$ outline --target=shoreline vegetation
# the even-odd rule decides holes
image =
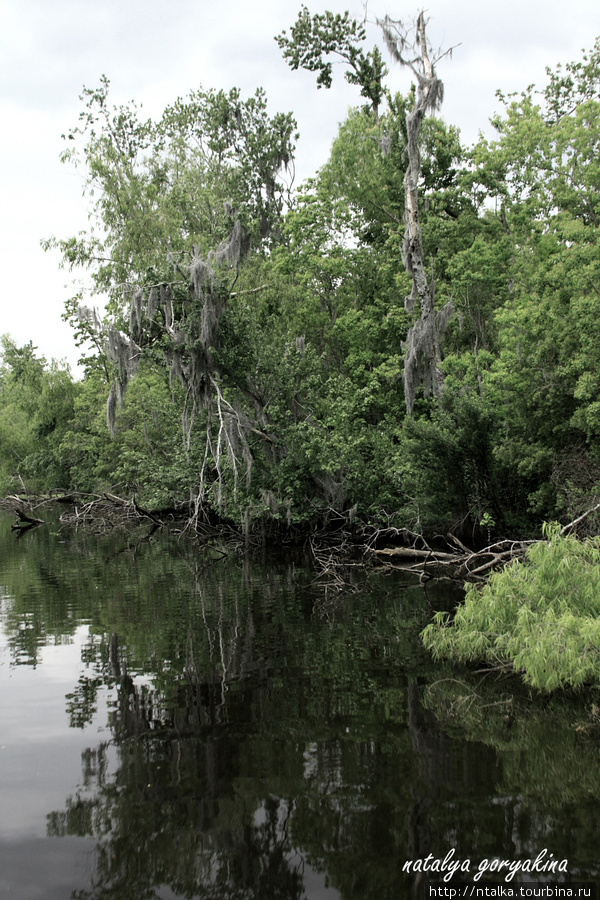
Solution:
[[[422,11],[411,24],[388,19],[377,22],[391,62],[407,71],[407,92],[391,94],[382,49],[365,50],[366,28],[348,15],[312,14],[303,6],[293,27],[276,38],[288,65],[316,73],[318,87],[330,88],[336,60],[357,92],[357,104],[342,122],[327,163],[300,187],[293,186],[296,126],[292,113],[271,113],[263,88],[244,99],[240,90],[196,89],[167,107],[158,120],[144,119],[135,103],[112,107],[108,77],[82,92],[80,121],[64,135],[63,161],[83,173],[93,229],[75,236],[44,239],[78,281],[64,313],[82,350],[83,378],[5,335],[0,340],[0,492],[18,515],[17,532],[42,525],[44,502],[62,504],[62,521],[107,530],[119,524],[146,523],[151,531],[167,524],[215,544],[222,538],[244,546],[305,544],[322,573],[342,590],[339,560],[351,552],[370,565],[400,567],[422,578],[447,577],[469,582],[465,610],[496,603],[520,572],[535,583],[535,572],[556,564],[574,580],[595,578],[595,563],[578,568],[571,560],[592,560],[600,522],[600,346],[595,338],[600,312],[600,40],[578,60],[548,71],[546,83],[500,99],[494,137],[463,147],[458,130],[438,116],[444,93],[440,74],[452,50],[433,50]],[[571,653],[551,654],[553,673],[527,665],[507,638],[493,650],[479,636],[463,658],[479,649],[489,664],[520,666],[530,682],[547,689],[565,683],[560,665]],[[548,596],[548,609],[516,605],[537,624],[522,640],[552,641],[539,624],[554,616],[563,622],[552,634],[562,647],[567,612]],[[451,655],[465,624],[457,612],[456,624],[437,618],[425,635],[434,653]],[[594,676],[595,638],[577,645],[587,664],[565,678],[572,683]],[[578,618],[576,590],[564,599]],[[571,625],[590,634],[588,620]]]
[[[544,524],[542,540],[502,541],[474,552],[454,539],[454,552],[429,548],[423,537],[396,529],[337,528],[323,530],[318,538],[314,533],[288,535],[289,545],[309,549],[312,564],[329,589],[342,593],[348,588],[343,571],[351,566],[397,569],[422,579],[443,578],[464,583],[466,600],[451,613],[438,611],[420,637],[435,659],[470,666],[484,666],[483,672],[521,674],[527,684],[543,692],[600,683],[600,537],[577,538],[576,527],[598,509],[599,504],[566,526]],[[265,535],[245,535],[231,523],[215,522],[192,525],[184,510],[148,511],[136,503],[107,493],[102,496],[66,495],[32,498],[14,495],[0,500],[0,509],[18,516],[12,527],[18,536],[54,521],[58,506],[60,526],[83,528],[99,533],[149,526],[142,540],[149,540],[161,527],[186,536],[224,557],[232,550],[265,549]],[[270,545],[280,553],[285,544],[279,541]],[[45,508],[50,512],[50,519],[40,518]]]
[[[544,540],[532,543],[523,561],[515,561],[502,570],[492,573],[486,584],[481,586],[467,585],[465,600],[452,619],[447,613],[437,613],[422,634],[424,643],[437,659],[449,659],[463,664],[482,663],[491,671],[513,671],[522,675],[527,683],[542,691],[600,683],[600,538],[577,539],[573,534],[564,535],[560,526],[550,525],[544,528]]]
[[[17,515],[11,530],[20,532],[47,524],[47,520],[38,515],[44,508],[63,510],[59,515],[61,525],[83,527],[99,532],[147,523],[151,525],[151,535],[162,526],[203,542],[219,534],[234,544],[264,548],[269,539],[277,539],[278,547],[312,545],[319,538],[337,550],[338,559],[361,558],[364,565],[401,569],[424,580],[435,578],[475,584],[486,583],[494,572],[501,571],[512,563],[526,560],[540,539],[514,540],[499,540],[479,549],[471,549],[450,532],[443,539],[438,535],[429,544],[424,535],[397,528],[384,528],[348,521],[347,517],[336,515],[334,510],[324,510],[319,528],[313,523],[304,529],[274,528],[269,518],[252,531],[243,531],[233,522],[213,516],[202,520],[194,519],[190,505],[152,510],[142,507],[134,496],[129,500],[104,491],[103,495],[74,493],[44,496],[11,495],[0,499],[0,509]],[[542,531],[559,539],[576,538],[577,527],[600,509],[599,503],[566,525],[544,525]]]

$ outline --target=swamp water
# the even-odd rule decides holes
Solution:
[[[418,633],[437,608],[448,608],[459,598],[443,585],[418,586],[395,574],[354,572],[352,588],[334,596],[302,565],[211,554],[176,536],[115,535],[100,537],[51,525],[16,536],[6,515],[0,518],[0,898],[59,900],[172,900],[176,898],[316,900],[395,900],[427,895],[417,875],[404,871],[405,862],[428,857],[469,860],[471,877],[483,859],[534,860],[542,850],[569,864],[569,873],[549,880],[591,881],[600,876],[600,704],[589,691],[575,698],[530,696],[519,683],[435,666],[419,644]]]

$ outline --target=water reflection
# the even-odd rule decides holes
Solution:
[[[356,581],[357,589],[331,603],[313,584],[311,570],[297,563],[264,565],[240,557],[218,562],[177,538],[93,537],[42,528],[16,542],[6,528],[0,534],[2,617],[8,659],[0,678],[21,670],[22,715],[11,731],[10,777],[25,777],[18,753],[29,746],[25,774],[43,766],[55,788],[35,783],[45,815],[46,847],[70,846],[76,860],[91,854],[87,869],[69,889],[73,900],[115,898],[392,898],[418,896],[418,882],[402,870],[405,860],[455,851],[468,858],[531,856],[543,847],[571,860],[579,877],[595,873],[595,830],[600,794],[600,767],[590,703],[549,705],[490,679],[465,680],[432,665],[417,638],[432,609],[450,601],[441,588],[426,590],[383,575]],[[55,801],[58,762],[47,768],[48,746],[41,735],[33,742],[26,725],[47,688],[48,649],[62,658],[61,676],[54,675],[53,704],[61,703],[60,747],[74,760],[59,803]],[[7,873],[20,897],[25,877],[9,861]],[[31,829],[11,836],[20,848],[31,840]],[[51,898],[47,867],[38,876]]]

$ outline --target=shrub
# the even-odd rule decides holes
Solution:
[[[600,539],[592,538],[582,541],[571,535],[565,536],[557,525],[544,525],[545,540],[532,545],[523,561],[515,561],[505,569],[493,574],[484,586],[468,585],[465,601],[452,620],[447,613],[438,613],[422,634],[423,643],[438,658],[447,658],[464,663],[479,660],[492,665],[510,665],[535,687],[548,691],[564,686],[600,682]]]

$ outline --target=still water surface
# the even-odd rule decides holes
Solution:
[[[443,585],[419,586],[398,576],[350,571],[351,587],[337,596],[325,590],[309,567],[289,560],[264,562],[232,553],[223,559],[173,535],[96,536],[51,525],[16,537],[6,516],[0,518],[0,897],[22,900],[172,900],[178,898],[317,900],[392,900],[421,896],[424,885],[402,868],[407,860],[454,853],[475,871],[483,858],[529,859],[543,850],[569,862],[569,880],[595,879],[600,874],[600,702],[589,693],[550,700],[531,695],[516,682],[436,667],[420,645],[417,634],[437,608],[446,608],[459,598]]]

